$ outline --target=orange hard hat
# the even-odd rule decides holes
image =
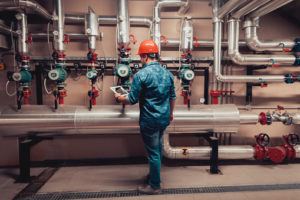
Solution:
[[[152,53],[159,53],[157,44],[152,40],[143,40],[145,41],[141,42],[139,49],[138,55]]]

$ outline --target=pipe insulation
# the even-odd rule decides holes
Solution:
[[[16,15],[16,17],[18,21],[18,31],[16,31],[20,34],[18,38],[18,52],[22,54],[20,55],[26,55],[28,52],[28,46],[26,41],[27,39],[28,32],[27,19],[27,15],[26,17],[25,13],[21,12]]]
[[[94,50],[96,49],[96,42],[97,38],[99,35],[99,31],[98,18],[97,16],[91,7],[88,7],[88,14],[86,14],[85,19],[85,33],[88,37],[89,40],[88,45],[89,49]]]
[[[65,48],[64,47],[64,18],[63,9],[62,0],[55,0],[54,2],[54,6],[53,23],[54,29],[53,33],[54,37],[54,49],[59,51],[64,52]]]
[[[161,8],[166,7],[176,7],[187,6],[188,2],[189,1],[183,0],[157,0],[153,10],[153,25],[152,38],[156,43],[158,45],[159,51],[160,52],[161,45],[160,42],[161,35],[160,26],[160,20],[161,22],[160,16],[160,12]]]
[[[25,9],[27,8],[33,10],[39,14],[41,16],[48,20],[52,20],[52,15],[44,8],[39,4],[36,2],[32,0],[0,0],[0,8],[3,9],[9,8],[10,10],[14,9],[15,10],[21,9]]]
[[[128,46],[130,42],[129,35],[129,23],[128,4],[128,0],[118,0],[118,12],[117,16],[118,30],[118,44],[120,45],[125,44],[123,45]]]
[[[18,110],[14,107],[4,107],[0,112],[0,133],[3,135],[22,135],[31,132],[46,133],[77,134],[84,134],[135,133],[139,133],[139,110],[138,106],[126,106],[124,110],[120,105],[113,105],[107,106],[103,105],[94,107],[90,112],[87,107],[81,106],[62,106],[57,110],[49,106],[42,105],[23,105],[22,110]],[[226,105],[191,105],[190,109],[183,105],[175,107],[174,114],[174,119],[167,129],[168,132],[175,132],[179,133],[192,132],[196,133],[205,131],[220,132],[237,132],[239,128],[240,124],[258,124],[258,114],[240,114],[235,105],[228,104]]]

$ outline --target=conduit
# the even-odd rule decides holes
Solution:
[[[53,32],[54,38],[54,49],[61,52],[64,52],[64,18],[62,4],[62,0],[55,0],[54,8],[54,12],[53,16],[54,16],[53,22],[54,28],[55,31]]]
[[[34,1],[30,0],[0,0],[0,5],[1,9],[5,9],[9,8],[10,10],[15,9],[15,10],[20,9],[24,9],[28,8],[33,10],[39,14],[41,16],[48,20],[52,20],[52,15],[44,8],[41,5]]]

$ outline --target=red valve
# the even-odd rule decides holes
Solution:
[[[184,104],[187,105],[190,99],[191,93],[191,91],[182,91],[181,96],[185,97],[184,98]]]
[[[193,36],[193,40],[195,41],[195,46],[199,46],[200,44],[195,36],[194,38]]]
[[[24,104],[29,104],[29,98],[31,95],[31,91],[29,90],[25,90],[23,91],[24,97]]]
[[[32,35],[33,34],[28,34],[27,40],[24,42],[28,43],[32,43],[33,42]]]
[[[266,113],[262,112],[259,114],[259,119],[258,123],[259,121],[261,125],[263,125],[267,124],[268,120]]]
[[[99,91],[94,87],[93,86],[91,92],[93,93],[93,97],[90,97],[90,100],[92,100],[92,105],[96,105],[96,99],[99,95]]]
[[[277,110],[284,110],[285,108],[283,106],[277,105]]]
[[[62,42],[67,43],[71,42],[70,41],[69,35],[68,34],[64,34],[64,41]]]
[[[279,64],[274,64],[271,66],[275,67],[279,67]]]
[[[168,42],[165,36],[163,35],[161,35],[161,38],[164,39],[163,43],[165,44],[169,43]]]
[[[68,96],[67,95],[66,90],[62,90],[64,91],[60,91],[59,94],[59,104],[64,104],[64,97]]]
[[[227,91],[221,90],[223,91],[219,90],[215,90],[217,91],[211,90],[210,92],[210,96],[213,97],[213,104],[218,104],[218,97],[222,94],[231,94],[235,92],[233,91]]]
[[[268,153],[270,160],[274,162],[275,163],[279,163],[283,162],[283,161],[285,158],[287,154],[285,148],[280,146],[278,147],[273,147],[269,148],[269,153]]]
[[[283,48],[283,51],[286,52],[290,52],[292,50],[288,48]]]
[[[30,57],[25,55],[22,55],[22,61],[29,61],[30,59]]]
[[[128,38],[131,38],[130,42],[134,44],[138,41],[136,40],[134,35],[132,34],[128,36],[130,37]]]

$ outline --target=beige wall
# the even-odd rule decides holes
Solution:
[[[57,137],[53,140],[49,141],[44,141],[34,147],[31,154],[33,161],[64,159],[116,158],[146,155],[144,149],[140,136],[77,136],[75,137]],[[277,84],[270,84],[267,88],[253,87],[253,105],[291,105],[298,104],[300,95],[297,93],[300,89],[299,82],[289,85],[282,83]],[[300,36],[300,27],[275,14],[271,14],[262,18],[259,33],[259,37],[266,40],[279,39],[293,39]],[[242,126],[237,134],[232,137],[233,144],[254,144],[253,136],[261,132],[265,132],[269,134],[277,144],[281,142],[279,138],[281,135],[292,132],[297,132],[297,128],[293,126],[285,126],[275,122],[272,126]],[[93,7],[95,11],[98,15],[116,15],[116,1],[100,0],[90,0],[86,1],[76,0],[63,0],[65,13],[86,13],[89,5]],[[86,78],[84,73],[80,79],[76,81],[69,77],[67,81],[68,85],[67,87],[68,95],[65,99],[65,104],[74,105],[88,105],[87,91],[89,90],[89,82]],[[0,165],[16,165],[18,162],[18,144],[16,138],[0,138]],[[114,57],[116,56],[116,47],[115,42],[116,36],[115,27],[111,26],[101,26],[100,29],[104,34],[104,40],[97,42],[97,53],[101,56]],[[129,10],[130,16],[144,16],[151,17],[154,1],[129,0]],[[211,20],[194,20],[194,35],[200,39],[212,39],[212,24]],[[161,28],[162,34],[169,38],[179,38],[180,24],[180,20],[168,19],[161,22]],[[192,1],[192,6],[187,14],[196,17],[207,17],[211,16],[211,8],[208,1]],[[112,76],[108,75],[104,79],[103,91],[97,99],[97,104],[115,104],[112,94],[108,88],[113,85],[113,81]],[[74,41],[66,46],[66,54],[69,56],[86,56],[87,50],[87,43]],[[191,104],[199,104],[199,98],[203,97],[203,76],[197,76],[193,82]],[[130,33],[135,35],[138,42],[136,45],[131,45],[133,55],[137,54],[138,44],[143,40],[149,38],[149,29],[144,27],[131,27]],[[0,108],[9,104],[15,104],[15,97],[6,97],[4,88],[6,81],[6,71],[0,71]],[[297,73],[298,68],[294,66],[290,67],[281,66],[276,68],[270,68],[256,72],[259,74],[276,74]],[[233,89],[235,92],[233,96],[233,102],[238,105],[245,105],[245,84],[234,84]],[[35,42],[29,47],[31,55],[38,55],[45,56],[49,55],[48,46],[47,42]],[[194,145],[203,144],[197,138],[191,137],[179,137],[171,140],[174,145]],[[211,49],[207,49],[193,52],[193,57],[204,56],[212,56]],[[66,26],[66,31],[84,32],[84,26]],[[14,67],[11,56],[5,56],[5,62],[8,70],[12,71]],[[180,95],[181,91],[179,81],[176,81],[177,91],[177,104],[183,104],[183,99]],[[53,106],[53,95],[47,95],[44,91],[44,104]],[[234,66],[234,74],[246,74],[245,67]],[[179,51],[163,51],[161,56],[179,56]],[[160,16],[178,16],[177,12],[162,12]],[[37,31],[41,31],[41,25],[32,25],[30,30]],[[35,86],[33,85],[33,95],[30,103],[35,105]],[[247,112],[257,113],[269,110],[255,110]],[[43,25],[43,31],[46,31],[46,25]],[[48,87],[54,86],[49,82]],[[241,38],[243,38],[243,31],[241,31]],[[201,64],[202,67],[208,64]],[[13,90],[13,86],[9,89]]]

